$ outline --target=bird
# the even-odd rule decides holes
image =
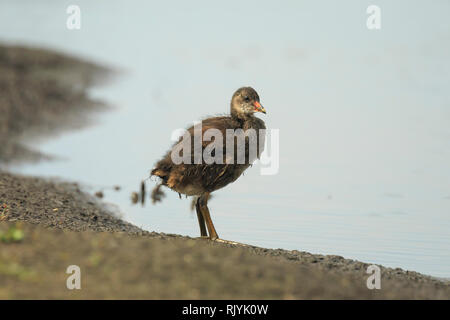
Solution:
[[[200,237],[212,240],[221,240],[215,228],[207,205],[211,193],[224,187],[238,179],[249,166],[260,156],[264,149],[265,133],[266,127],[264,121],[255,116],[256,112],[266,114],[266,109],[261,105],[258,93],[251,87],[241,87],[233,93],[230,104],[230,111],[229,115],[210,117],[202,120],[187,129],[186,134],[177,141],[161,160],[156,163],[150,175],[160,178],[160,182],[154,189],[151,195],[153,203],[161,201],[164,194],[160,188],[164,186],[174,191],[181,195],[194,196],[196,212],[200,230]],[[219,139],[215,136],[209,140],[205,138],[205,133],[211,129],[225,137],[232,132],[233,145],[227,145],[227,138]],[[201,151],[200,155],[209,150],[212,157],[223,161],[195,161],[195,151]],[[174,153],[179,152],[179,156],[185,155],[190,161],[174,161]],[[196,131],[201,134],[200,141],[196,146],[194,140]],[[256,152],[252,152],[252,143],[256,143]],[[246,148],[239,156],[240,146]],[[216,143],[214,148],[208,147],[211,143]],[[180,152],[180,146],[187,147]],[[222,150],[223,155],[215,154]]]

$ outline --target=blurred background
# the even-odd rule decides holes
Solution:
[[[179,200],[177,194],[170,192],[162,204],[144,207],[131,205],[130,196],[155,163],[169,149],[171,133],[178,128],[185,128],[204,116],[228,112],[231,95],[239,86],[250,85],[257,90],[268,113],[261,116],[268,128],[280,129],[280,169],[277,175],[261,176],[259,164],[250,169],[235,183],[216,193],[210,203],[213,220],[221,238],[272,248],[283,248],[325,254],[335,254],[368,262],[409,269],[436,276],[450,278],[450,91],[450,25],[448,21],[449,1],[283,1],[228,1],[224,3],[205,1],[174,2],[93,0],[63,1],[2,0],[0,4],[0,42],[52,49],[118,70],[120,74],[109,84],[89,90],[90,97],[109,103],[114,109],[97,116],[95,125],[39,142],[38,150],[61,159],[11,167],[14,172],[79,181],[92,191],[104,186],[119,185],[122,192],[105,192],[105,198],[125,219],[147,230],[193,236],[199,235],[195,213],[189,212],[189,200]],[[381,8],[381,30],[368,30],[366,8],[373,3]],[[68,30],[66,8],[74,4],[81,8],[81,30]],[[156,182],[147,181],[151,189]]]

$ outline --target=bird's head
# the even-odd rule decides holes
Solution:
[[[266,113],[265,109],[260,103],[259,95],[257,93],[253,88],[249,87],[241,87],[233,94],[231,102],[231,115],[241,119],[245,119],[252,116],[254,113],[259,112]]]

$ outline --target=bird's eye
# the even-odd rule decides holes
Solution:
[[[250,98],[247,96],[245,96],[244,99],[247,103],[248,102],[250,101]]]

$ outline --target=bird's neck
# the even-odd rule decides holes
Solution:
[[[264,122],[263,122],[258,118],[253,115],[247,115],[247,116],[243,118],[239,117],[234,117],[232,114],[232,119],[234,120],[236,124],[236,128],[242,128],[244,131],[250,129],[256,129],[254,130],[264,129]]]
[[[247,123],[251,123],[255,117],[252,115],[245,114],[241,114],[236,112],[232,112],[231,115],[231,116],[233,119],[234,120],[240,124],[240,127],[244,128],[245,127]]]

